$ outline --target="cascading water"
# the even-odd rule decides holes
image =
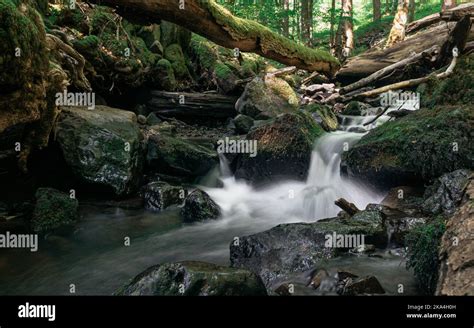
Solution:
[[[346,116],[342,118],[341,131],[329,133],[319,139],[313,151],[307,182],[290,181],[278,183],[262,189],[256,190],[243,181],[238,181],[232,177],[225,158],[221,157],[221,169],[223,188],[207,188],[206,190],[215,201],[222,207],[225,217],[237,219],[243,216],[250,216],[258,220],[267,220],[282,223],[286,220],[295,221],[313,221],[323,218],[335,216],[340,210],[333,202],[339,198],[344,198],[362,208],[371,203],[379,202],[383,197],[368,187],[341,176],[340,170],[341,156],[342,152],[347,150],[364,135],[360,131],[373,128],[375,123],[365,126],[365,122],[370,122],[375,116],[355,117]],[[359,132],[347,132],[352,130],[358,130]]]
[[[375,116],[360,117],[343,117],[341,131],[325,134],[315,146],[308,177],[306,182],[288,181],[275,184],[264,189],[255,189],[244,182],[234,180],[225,161],[221,161],[220,176],[223,188],[204,188],[221,207],[223,214],[220,219],[184,226],[179,216],[179,210],[173,209],[158,213],[141,210],[128,210],[109,208],[80,207],[82,218],[74,235],[68,239],[57,237],[40,242],[39,252],[32,255],[28,252],[8,252],[0,262],[0,289],[0,294],[67,294],[71,283],[75,283],[80,294],[110,294],[140,272],[153,265],[160,263],[194,260],[229,265],[229,244],[236,237],[262,232],[279,224],[305,221],[309,222],[336,215],[339,210],[333,203],[338,198],[343,197],[362,208],[368,203],[381,201],[382,196],[361,185],[340,175],[341,153],[362,137],[363,133],[348,132],[354,130],[362,131],[363,125]],[[383,276],[379,271],[378,277],[390,283],[393,275],[403,274],[390,267]],[[130,237],[130,246],[124,247],[124,236]],[[9,270],[5,270],[7,262]]]

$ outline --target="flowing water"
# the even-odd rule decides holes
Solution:
[[[257,190],[242,181],[236,181],[231,175],[225,161],[221,160],[220,177],[223,186],[219,188],[203,187],[222,208],[223,216],[218,220],[188,225],[182,224],[178,209],[172,209],[159,213],[111,208],[81,207],[82,218],[74,235],[67,238],[52,236],[40,242],[40,249],[36,254],[24,250],[0,252],[0,294],[25,294],[29,295],[46,294],[68,294],[73,283],[77,294],[108,295],[148,267],[160,263],[187,260],[201,260],[225,265],[229,265],[229,245],[234,237],[261,232],[282,223],[309,222],[336,215],[339,210],[334,204],[335,200],[342,197],[363,208],[369,203],[380,202],[384,195],[340,175],[341,154],[362,137],[362,133],[348,132],[362,127],[364,123],[371,120],[374,116],[362,117],[344,117],[341,131],[326,134],[315,145],[308,177],[306,182],[289,181],[276,184]],[[385,268],[400,265],[400,258],[385,261]],[[389,283],[392,277],[386,269],[382,284]],[[124,246],[125,238],[130,238],[130,246]],[[371,268],[382,267],[372,264]]]

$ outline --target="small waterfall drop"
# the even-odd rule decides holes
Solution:
[[[384,197],[368,187],[341,175],[340,169],[341,155],[353,145],[364,135],[364,131],[369,130],[388,118],[382,117],[378,122],[363,126],[375,117],[371,115],[362,117],[350,116],[342,116],[340,131],[328,133],[316,141],[306,182],[293,181],[279,182],[262,189],[255,189],[244,181],[238,181],[232,176],[226,159],[222,155],[220,166],[223,188],[207,188],[206,190],[210,195],[223,209],[224,217],[230,218],[235,217],[247,216],[262,218],[277,223],[297,221],[312,221],[335,216],[340,210],[333,202],[339,198],[343,198],[355,204],[360,208],[364,208],[367,204],[380,202]],[[359,132],[348,132],[355,130]]]

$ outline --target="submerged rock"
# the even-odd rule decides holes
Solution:
[[[249,271],[240,269],[235,269],[202,262],[180,262],[154,266],[146,270],[133,279],[131,283],[115,294],[120,295],[127,295],[142,296],[146,295],[161,296],[265,296],[267,293],[264,285],[259,277]]]
[[[40,233],[45,233],[53,231],[60,228],[69,227],[75,223],[79,217],[78,212],[78,203],[77,199],[70,198],[68,194],[62,192],[51,188],[39,188],[35,193],[36,201],[33,213],[31,224],[33,231]]]
[[[361,211],[358,215],[350,219],[333,218],[313,223],[305,223],[283,224],[266,231],[252,235],[238,238],[238,243],[233,242],[230,246],[230,261],[232,267],[245,268],[257,273],[262,279],[265,284],[269,284],[276,279],[288,273],[295,272],[302,272],[310,269],[321,260],[334,257],[350,249],[349,244],[344,247],[339,247],[333,243],[327,244],[327,241],[335,235],[354,236],[364,236],[364,242],[379,245],[385,245],[387,240],[385,227],[382,213],[374,211]]]
[[[353,296],[357,295],[374,294],[385,294],[385,291],[375,276],[369,276],[362,278],[349,278],[344,287],[342,293],[344,295],[349,295]]]
[[[275,117],[279,114],[287,112],[293,112],[297,110],[299,102],[298,96],[289,84],[285,81],[276,77],[268,77],[264,79],[257,77],[247,84],[244,92],[237,102],[236,104],[236,108],[239,113],[246,115],[258,120],[266,119]]]
[[[216,165],[218,164],[218,156],[215,150],[193,141],[183,139],[169,135],[166,132],[159,135],[154,135],[149,138],[148,143],[148,147],[146,159],[147,165],[149,170],[163,174],[176,175],[186,177],[192,179],[204,175]]]
[[[181,205],[184,200],[185,191],[181,187],[175,186],[170,185],[164,182],[153,182],[146,185],[143,189],[143,196],[144,200],[145,208],[150,209],[156,211],[160,211],[174,205]]]
[[[249,132],[252,127],[254,123],[254,120],[250,117],[245,115],[239,114],[233,121],[235,125],[235,127],[238,133],[245,134]]]
[[[431,215],[436,215],[442,213],[446,215],[452,215],[460,203],[464,194],[465,189],[469,182],[472,172],[468,170],[457,170],[453,172],[445,174],[438,178],[432,186],[428,187],[425,193],[425,200],[422,205],[423,211]]]
[[[181,214],[185,222],[191,222],[202,221],[210,219],[216,219],[220,216],[221,212],[220,208],[210,197],[207,193],[199,189],[197,189],[192,192],[186,197],[184,205],[181,211]]]
[[[300,113],[283,114],[279,116],[272,122],[252,130],[247,136],[247,140],[252,141],[256,141],[257,147],[257,154],[253,157],[248,154],[239,154],[235,162],[235,177],[247,180],[253,183],[259,183],[289,178],[300,180],[304,180],[307,176],[310,164],[312,151],[315,140],[324,133],[323,129],[315,123],[313,119],[306,113],[298,112]]]
[[[390,187],[406,183],[412,184],[422,180],[429,181],[443,174],[459,169],[472,169],[474,164],[474,145],[471,141],[472,137],[474,112],[470,106],[445,106],[432,109],[421,109],[395,121],[388,122],[381,126],[371,131],[356,144],[343,154],[343,166],[350,175],[369,181],[378,186]]]
[[[67,164],[78,178],[87,183],[102,185],[109,188],[118,196],[122,196],[132,193],[137,189],[142,170],[142,149],[141,142],[142,136],[134,113],[118,109],[98,105],[93,111],[82,107],[63,107],[58,122],[56,130],[56,139],[61,149]]]

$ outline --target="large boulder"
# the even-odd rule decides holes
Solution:
[[[160,40],[163,47],[165,48],[172,44],[178,44],[184,49],[188,48],[191,40],[192,34],[189,30],[172,23],[165,21],[161,21],[160,28]]]
[[[154,266],[146,270],[133,279],[131,283],[115,294],[121,295],[134,295],[141,296],[145,295],[162,296],[262,296],[267,295],[266,289],[259,277],[247,270],[230,268],[202,262],[180,262]]]
[[[192,192],[186,197],[184,205],[181,211],[181,214],[185,222],[191,222],[202,221],[210,219],[216,219],[220,216],[221,212],[220,208],[210,197],[207,193],[199,189],[197,189]]]
[[[250,141],[256,141],[257,147],[257,154],[253,158],[251,154],[239,154],[235,162],[235,177],[247,180],[254,183],[263,183],[280,179],[285,179],[289,178],[301,180],[306,179],[310,164],[312,151],[316,139],[325,132],[308,114],[301,112],[296,113],[289,113],[280,115],[272,122],[254,129],[248,134],[246,139]]]
[[[146,162],[149,170],[163,174],[175,175],[191,179],[204,175],[210,170],[218,164],[218,157],[217,152],[213,149],[197,142],[179,138],[167,133],[161,133],[150,136],[147,148]]]
[[[443,214],[448,215],[452,215],[461,202],[465,189],[469,182],[472,172],[468,170],[457,170],[453,172],[445,174],[438,178],[433,185],[427,188],[425,194],[425,199],[422,205],[423,211],[431,215]]]
[[[176,186],[169,185],[168,183],[162,182],[152,182],[143,187],[143,196],[145,208],[155,211],[161,211],[171,206],[175,205],[177,206],[182,204],[184,200],[185,192],[183,188]]]
[[[137,189],[142,171],[142,149],[141,142],[142,136],[134,113],[104,106],[98,106],[93,110],[81,107],[63,107],[59,119],[56,130],[56,139],[63,153],[65,160],[76,176],[84,182],[105,186],[119,196],[130,194]]]
[[[325,243],[335,235],[354,236],[364,236],[364,242],[384,246],[387,239],[383,213],[376,211],[362,211],[357,215],[350,219],[335,218],[323,220],[313,223],[305,223],[283,224],[266,231],[252,235],[238,238],[238,242],[233,241],[230,246],[230,261],[232,267],[249,269],[259,275],[265,284],[269,285],[278,278],[292,272],[302,272],[310,269],[323,259],[328,259],[347,251],[350,247],[337,247]]]
[[[388,122],[381,126],[371,131],[347,152],[343,154],[343,167],[350,175],[358,177],[377,185],[385,187],[390,187],[406,183],[412,184],[417,181],[429,181],[441,175],[461,168],[472,169],[474,165],[474,145],[471,141],[473,137],[474,112],[471,106],[448,106],[419,110],[395,121]]]
[[[440,248],[439,257],[441,261],[436,293],[438,295],[451,295],[456,296],[467,295],[474,296],[474,218],[473,214],[474,210],[474,180],[471,178],[464,192],[462,204],[454,214],[448,221],[445,232],[442,238]]]
[[[293,112],[298,109],[299,99],[292,87],[285,80],[275,77],[267,77],[264,79],[257,77],[247,84],[244,92],[237,102],[236,105],[236,110],[240,113],[259,120],[275,117],[279,114],[287,112]]]
[[[36,192],[35,196],[36,200],[31,223],[33,231],[40,233],[46,233],[54,231],[61,228],[66,228],[72,226],[77,220],[79,216],[78,211],[78,203],[77,199],[72,198],[67,194],[51,188],[39,188]]]

